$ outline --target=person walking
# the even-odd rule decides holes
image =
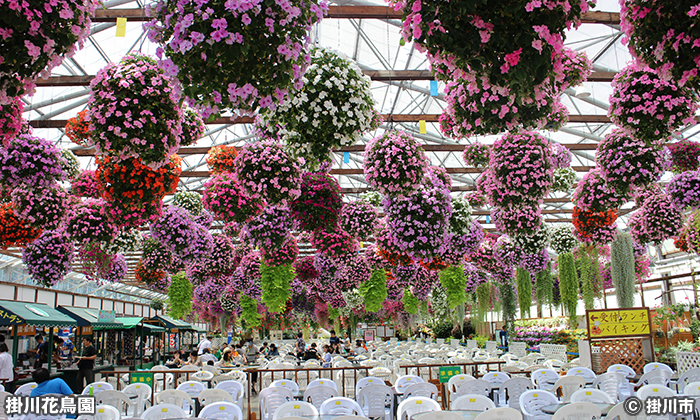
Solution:
[[[211,340],[214,337],[210,336],[208,336],[198,344],[197,349],[197,353],[200,357],[203,353],[205,348],[207,348],[211,349],[212,345]]]
[[[2,381],[6,392],[14,392],[14,365],[12,357],[9,352],[8,346],[4,342],[0,344],[0,381]]]
[[[92,344],[92,337],[83,337],[83,347],[82,356],[78,357],[78,371],[76,379],[78,387],[78,389],[83,389],[88,385],[94,382],[94,373],[93,369],[97,353],[95,348]],[[83,379],[87,382],[84,384]]]

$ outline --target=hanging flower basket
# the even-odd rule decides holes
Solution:
[[[678,86],[675,82],[662,79],[655,71],[638,65],[635,63],[619,71],[612,81],[613,93],[610,97],[610,106],[608,114],[612,122],[630,131],[635,138],[648,142],[658,141],[666,138],[679,128],[686,125],[695,124],[694,116],[698,107],[695,96],[692,91]]]
[[[171,252],[165,248],[165,246],[155,239],[147,236],[143,241],[143,245],[142,257],[140,262],[146,270],[153,271],[168,271],[173,264],[173,256]]]
[[[327,230],[320,228],[314,231],[311,243],[319,252],[325,254],[331,258],[340,258],[357,250],[357,243],[351,235],[340,229]]]
[[[359,141],[361,136],[378,128],[382,118],[374,108],[375,104],[370,88],[371,81],[354,62],[335,52],[320,48],[311,48],[311,64],[302,79],[303,86],[300,90],[292,91],[289,98],[275,109],[263,113],[258,126],[273,136],[284,140],[295,156],[303,157],[309,165],[330,160],[329,150],[352,145]]]
[[[672,178],[666,186],[666,190],[676,208],[683,210],[690,208],[694,210],[700,207],[700,173],[693,171],[687,171],[679,174]]]
[[[169,75],[177,76],[183,86],[183,92],[202,114],[204,118],[225,109],[252,111],[258,108],[274,108],[277,102],[283,100],[289,88],[294,84],[301,88],[301,79],[308,61],[308,55],[303,52],[308,42],[308,32],[314,24],[320,21],[327,6],[326,2],[317,0],[281,2],[207,2],[206,13],[202,13],[202,3],[194,0],[177,2],[160,0],[147,7],[147,14],[153,19],[144,25],[150,40],[160,45],[167,58],[160,63]]]
[[[74,143],[80,146],[88,147],[91,133],[90,132],[90,123],[88,119],[88,110],[85,110],[78,112],[77,116],[68,119],[64,130],[67,137]]]
[[[94,242],[109,243],[118,233],[117,227],[110,222],[107,210],[107,203],[101,199],[87,199],[69,214],[66,223],[66,231],[72,240],[82,243]]]
[[[550,142],[552,149],[552,166],[556,169],[554,170],[569,168],[571,165],[572,158],[572,154],[570,150],[564,145],[560,143],[552,141]]]
[[[682,139],[667,146],[671,154],[671,161],[672,159],[671,170],[675,173],[680,173],[686,171],[694,171],[700,169],[700,144],[691,140],[686,139]]]
[[[90,33],[91,19],[98,2],[94,0],[56,1],[32,0],[17,2],[3,2],[0,6],[0,16],[3,16],[3,60],[0,60],[0,104],[9,103],[13,97],[34,93],[34,83],[40,75],[45,77],[51,74],[52,69],[60,65],[64,57],[72,57],[78,48],[82,48],[84,41]]]
[[[490,149],[488,145],[477,142],[466,145],[463,152],[462,157],[466,165],[475,167],[480,168],[487,167],[489,163],[490,159]]]
[[[537,232],[540,228],[542,224],[541,208],[537,205],[531,206],[525,206],[512,206],[501,208],[494,208],[491,213],[492,220],[495,225],[497,230],[507,235],[514,236],[521,234],[531,234]]]
[[[238,151],[235,147],[226,145],[213,146],[207,155],[206,160],[208,166],[211,174],[216,175],[225,172],[234,172],[234,164],[235,160],[238,155]]]
[[[297,279],[303,284],[307,284],[319,277],[319,273],[314,264],[314,256],[304,256],[306,257],[298,258],[294,263],[294,268],[297,275]]]
[[[362,240],[366,239],[373,234],[377,223],[378,215],[374,207],[370,204],[362,200],[356,200],[344,204],[341,211],[340,218],[340,227],[346,232],[357,239]]]
[[[290,208],[292,212],[292,217],[296,219],[300,224],[301,229],[307,231],[314,231],[319,228],[330,229],[337,226],[342,205],[342,194],[337,180],[331,176],[325,173],[304,173],[303,178],[300,197],[290,203]]]
[[[73,152],[66,149],[61,149],[61,158],[60,162],[62,171],[64,175],[64,180],[70,181],[76,178],[80,173],[80,164],[77,158]]]
[[[126,259],[123,255],[119,254],[113,257],[108,267],[108,270],[103,274],[102,279],[106,282],[111,283],[115,283],[125,279],[128,271],[128,265]]]
[[[262,211],[262,207],[258,200],[252,199],[244,192],[242,187],[237,183],[233,174],[228,172],[224,172],[209,179],[204,185],[204,193],[202,198],[202,202],[205,208],[218,218],[227,223],[229,222],[244,223],[250,220]]]
[[[559,224],[551,229],[551,234],[550,247],[558,254],[562,254],[571,252],[578,246],[578,242],[574,235],[574,226],[569,224]]]
[[[61,166],[61,152],[55,145],[47,140],[27,134],[23,134],[11,140],[6,148],[0,148],[0,183],[15,188],[25,186],[33,188],[47,188],[55,182],[63,179],[65,175]]]
[[[172,203],[173,205],[184,209],[189,212],[192,217],[200,215],[203,209],[201,198],[201,196],[199,193],[192,191],[177,191],[174,195]]]
[[[273,249],[281,247],[288,238],[289,233],[293,227],[293,221],[291,218],[289,208],[278,206],[268,206],[263,209],[262,213],[248,223],[245,229],[247,237],[251,243],[262,249]]]
[[[671,197],[666,194],[657,194],[646,199],[643,203],[641,209],[634,214],[628,221],[630,231],[636,243],[643,244],[651,243],[658,244],[679,234],[684,222],[683,215],[679,209],[673,205]]]
[[[578,240],[582,242],[596,244],[604,244],[613,241],[616,235],[617,227],[616,221],[617,217],[617,209],[612,209],[602,212],[594,212],[583,210],[578,207],[574,207],[572,218],[575,229],[576,227],[575,235]]]
[[[567,193],[571,191],[576,183],[577,178],[576,171],[569,167],[561,169],[555,169],[553,173],[553,180],[551,190],[551,192],[565,192]]]
[[[16,246],[23,247],[32,242],[41,234],[41,230],[32,227],[27,221],[22,219],[16,214],[12,203],[0,204],[0,248],[5,249]]]
[[[171,79],[159,68],[154,59],[134,53],[123,58],[120,63],[112,63],[99,71],[91,83],[91,95],[88,103],[91,138],[89,144],[95,146],[97,155],[110,155],[120,161],[135,157],[152,169],[157,169],[168,164],[168,157],[178,151],[182,134],[181,122],[183,117]]]
[[[294,264],[299,254],[299,250],[296,239],[290,233],[284,243],[280,248],[261,248],[260,254],[265,264],[272,267],[277,266],[281,266],[290,264]],[[298,271],[296,275],[299,275]]]
[[[366,145],[363,162],[365,178],[369,185],[382,194],[386,195],[407,194],[417,189],[421,184],[429,162],[420,144],[410,135],[401,131],[386,131],[383,136],[374,138]]]
[[[142,241],[140,233],[138,229],[127,229],[119,232],[117,236],[107,245],[104,248],[107,253],[114,255],[135,252],[141,248]]]
[[[6,148],[10,141],[20,134],[24,123],[23,120],[22,115],[24,111],[24,104],[20,97],[15,97],[6,104],[2,104],[0,100],[0,145]]]
[[[141,262],[139,262],[136,267],[135,272],[135,278],[137,282],[146,284],[149,289],[162,293],[166,293],[170,284],[170,277],[164,271],[158,270],[149,270],[145,268]]]
[[[298,161],[287,154],[280,143],[270,140],[265,140],[257,142],[247,143],[241,148],[238,156],[233,163],[233,169],[238,181],[250,196],[264,200],[271,204],[277,203],[298,198],[301,192],[299,187],[302,182],[301,168]]]
[[[29,274],[38,285],[45,287],[51,287],[60,282],[71,268],[71,264],[74,250],[73,245],[69,240],[66,235],[58,232],[46,231],[23,251],[22,260],[26,267]]]
[[[79,197],[92,198],[100,198],[100,192],[99,185],[95,177],[96,172],[92,170],[84,170],[71,182],[71,193]]]
[[[601,171],[600,167],[596,167],[584,175],[577,185],[573,195],[573,203],[582,210],[597,213],[605,212],[610,209],[614,209],[620,206],[625,202],[624,198],[620,195],[607,184],[601,175]]]
[[[180,141],[180,146],[190,146],[196,143],[206,132],[206,126],[204,122],[197,111],[188,108],[184,110],[184,117],[181,122],[182,134]]]
[[[175,256],[181,258],[190,253],[190,250],[195,240],[195,230],[194,223],[188,211],[178,206],[166,206],[158,219],[150,224],[150,231],[152,238],[158,241],[171,253]]]
[[[12,191],[12,201],[14,205],[14,210],[19,218],[26,221],[33,226],[45,230],[56,230],[63,222],[69,206],[68,197],[65,191],[58,184],[51,187],[37,190],[20,188]]]

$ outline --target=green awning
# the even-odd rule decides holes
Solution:
[[[192,326],[192,329],[197,333],[207,333],[207,330],[203,328],[195,326]]]
[[[174,329],[183,330],[193,330],[194,328],[188,323],[180,320],[176,320],[166,316],[159,315],[151,319],[159,320],[164,324],[166,329],[170,330]]]
[[[161,327],[148,324],[140,324],[144,318],[140,317],[124,317],[115,319],[122,324],[121,329],[133,329],[143,327],[147,332],[154,333],[165,332],[165,329]]]
[[[76,320],[79,327],[92,326],[93,330],[114,329],[122,328],[122,324],[116,320],[110,321],[98,321],[100,317],[100,310],[64,306],[60,306],[56,308],[59,312],[61,312]]]
[[[49,327],[62,327],[77,326],[76,320],[47,305],[38,303],[29,303],[13,301],[0,300],[0,325],[15,325],[26,324],[30,326]]]

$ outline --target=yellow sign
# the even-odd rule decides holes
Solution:
[[[589,336],[591,338],[615,338],[625,336],[641,336],[651,334],[651,329],[649,312],[648,308],[628,308],[626,309],[596,310],[588,310],[586,313]]]
[[[426,121],[424,120],[420,120],[419,123],[419,130],[420,134],[425,134],[427,133],[426,126]]]
[[[120,17],[122,18],[117,18],[117,23],[116,27],[117,29],[116,33],[116,37],[125,37],[127,18],[126,18]]]

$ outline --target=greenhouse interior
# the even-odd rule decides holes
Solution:
[[[482,0],[0,0],[0,401],[0,418],[300,420],[498,420],[687,419],[700,417],[700,315],[696,274],[700,260],[700,4],[685,0]]]

